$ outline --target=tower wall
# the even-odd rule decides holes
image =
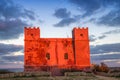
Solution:
[[[83,67],[89,67],[90,65],[90,56],[89,43],[88,32],[88,28],[74,28],[73,31],[73,40],[74,44],[73,42],[74,47],[75,61],[75,65],[79,68],[83,68],[81,67],[85,68]]]
[[[40,37],[40,29],[38,28],[33,27],[35,28],[29,28],[25,27],[24,30],[24,35],[25,33],[24,37],[25,35],[24,43],[25,47],[24,48],[24,55],[25,53],[24,59],[24,63],[25,61],[24,65],[26,69],[25,70],[29,69],[31,65],[32,66],[36,66],[37,62],[36,60],[38,59],[36,59],[39,46],[38,43],[39,43],[38,40]]]

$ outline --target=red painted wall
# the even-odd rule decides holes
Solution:
[[[53,66],[57,66],[59,68],[71,68],[71,66],[76,68],[77,69],[85,68],[90,66],[90,56],[89,43],[88,32],[88,28],[83,29],[78,28],[74,28],[72,33],[73,37],[71,38],[40,38],[40,29],[38,28],[27,28],[25,27],[24,31],[25,37],[24,41],[25,43],[24,52],[25,56],[24,57],[24,61],[25,71],[41,69],[41,66],[49,66],[49,67]]]
[[[73,36],[74,44],[75,58],[75,63],[78,68],[90,66],[90,55],[89,44],[88,29],[89,28],[74,28],[73,31]]]

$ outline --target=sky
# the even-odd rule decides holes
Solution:
[[[90,49],[91,63],[99,64],[99,63],[103,62],[109,66],[112,67],[120,67],[120,0],[0,0],[0,68],[23,68],[24,66],[24,28],[25,26],[30,27],[40,27],[40,37],[51,38],[65,38],[72,37],[72,29],[75,27],[89,27],[89,31]]]

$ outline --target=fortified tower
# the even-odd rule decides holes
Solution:
[[[25,64],[24,62],[25,68],[26,70],[30,68],[32,66],[36,66],[36,64],[34,63],[36,63],[35,59],[35,55],[38,50],[39,46],[38,47],[39,42],[38,44],[38,40],[40,37],[40,29],[38,28],[33,27],[35,28],[29,28],[25,27],[24,31],[25,37],[24,42],[25,48],[24,46],[24,51],[25,57],[24,55],[24,60]]]
[[[25,36],[24,43],[25,48],[24,46],[24,71],[50,71],[54,73],[55,72],[59,70],[68,69],[74,69],[78,70],[83,69],[89,67],[90,67],[90,58],[89,41],[88,32],[88,28],[74,28],[72,34],[73,35],[72,38],[41,38],[40,35],[40,29],[38,28],[32,27],[34,28],[26,28],[25,26],[24,32]]]
[[[89,67],[90,65],[90,55],[89,44],[88,29],[89,28],[74,28],[72,33],[73,37],[73,41],[74,49],[73,48],[74,52],[75,57],[74,55],[75,59],[75,63],[77,68],[79,69],[80,68]]]

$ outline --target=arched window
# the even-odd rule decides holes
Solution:
[[[50,60],[50,53],[46,53],[46,59],[49,60]]]
[[[64,59],[68,59],[68,53],[65,53],[64,55]]]

